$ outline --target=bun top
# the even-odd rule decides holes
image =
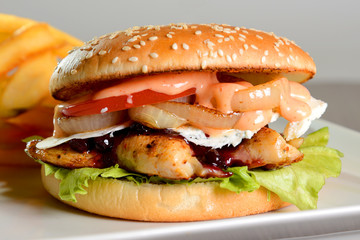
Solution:
[[[94,89],[104,88],[127,78],[145,74],[152,74],[166,72],[191,71],[213,71],[239,74],[244,78],[254,78],[254,73],[260,76],[266,76],[264,81],[269,81],[269,76],[284,75],[293,81],[304,82],[313,77],[316,72],[316,68],[312,58],[292,41],[285,38],[261,31],[226,25],[210,24],[171,24],[164,26],[151,26],[135,27],[105,35],[87,42],[84,46],[72,50],[66,58],[62,60],[51,77],[50,90],[54,98],[61,100],[69,100],[77,96],[89,93]]]

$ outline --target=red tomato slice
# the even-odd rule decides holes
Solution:
[[[130,95],[125,95],[117,96],[94,100],[91,100],[80,103],[74,104],[67,106],[62,109],[62,113],[66,116],[80,116],[96,114],[118,111],[131,108],[170,100],[191,95],[195,94],[196,88],[192,88],[178,94],[173,95],[169,95],[162,93],[157,92],[150,90],[146,90],[134,93]]]

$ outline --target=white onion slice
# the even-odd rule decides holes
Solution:
[[[58,125],[66,134],[70,135],[83,132],[93,131],[106,128],[123,122],[126,115],[126,111],[119,111],[115,112],[105,113],[99,114],[89,115],[77,117],[60,117],[56,119]]]
[[[128,113],[130,117],[133,121],[139,122],[145,125],[150,127],[159,129],[170,128],[176,128],[183,125],[187,123],[187,120],[186,120],[166,111],[151,105],[145,105],[138,107],[129,109]]]
[[[193,105],[184,103],[174,102],[163,102],[161,103],[154,104],[154,106],[174,114],[179,117],[187,120],[191,123],[196,124],[194,125],[220,129],[230,129],[234,127],[241,117],[241,113],[236,113],[236,112],[229,114],[225,114],[220,112],[216,110],[207,108],[200,105]]]

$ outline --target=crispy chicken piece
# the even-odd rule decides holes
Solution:
[[[29,142],[28,142],[26,147],[26,151],[29,155],[35,159],[41,160],[41,161],[66,168],[73,168],[92,167],[101,168],[106,167],[107,164],[103,161],[101,154],[95,151],[91,151],[82,153],[79,153],[71,149],[68,144],[63,144],[52,148],[46,149],[40,149],[36,148],[36,144],[41,140],[34,140]]]
[[[237,147],[235,151],[230,152],[228,157],[232,158],[234,162],[239,162],[234,165],[246,165],[249,169],[259,167],[263,167],[269,169],[280,168],[278,167],[289,165],[295,162],[301,161],[304,155],[295,147],[287,143],[283,137],[277,132],[269,128],[264,127],[260,130],[250,139],[244,141]]]

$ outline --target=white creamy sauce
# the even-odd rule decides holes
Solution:
[[[311,108],[312,112],[311,112],[310,116],[309,116],[301,121],[295,122],[289,122],[286,127],[284,131],[284,139],[288,141],[292,139],[297,138],[301,136],[308,130],[310,126],[312,121],[321,117],[325,111],[327,107],[327,103],[312,97],[310,101],[308,103]]]
[[[241,143],[243,139],[249,139],[259,130],[253,131],[248,130],[244,131],[235,129],[229,129],[212,136],[208,136],[200,129],[190,126],[183,126],[172,130],[177,132],[189,141],[199,145],[215,148],[220,148],[224,146],[236,146]],[[301,121],[288,123],[284,131],[284,136],[287,141],[302,136],[309,128],[313,120],[320,118],[327,108],[327,103],[312,97],[309,103],[312,111],[311,115]],[[60,138],[50,137],[43,140],[36,145],[38,149],[45,149],[57,146],[73,139],[83,139],[102,136],[128,127],[130,123],[129,122],[124,124],[113,126],[108,128],[90,132],[80,133],[65,137]],[[279,113],[274,113],[270,122],[276,121],[279,117]]]
[[[103,136],[109,133],[121,130],[129,126],[129,123],[123,123],[125,124],[117,125],[103,129],[89,132],[79,133],[65,137],[58,138],[52,137],[47,138],[38,143],[37,143],[36,147],[39,149],[45,149],[57,146],[73,139],[84,139]]]
[[[177,132],[189,141],[194,143],[198,145],[210,147],[215,148],[220,148],[224,146],[236,146],[241,143],[243,139],[250,139],[259,129],[254,131],[246,130],[229,129],[222,131],[216,135],[208,136],[201,130],[197,128],[190,126],[183,126],[172,130]],[[271,121],[272,122],[276,121],[280,115],[277,113],[273,113]]]

